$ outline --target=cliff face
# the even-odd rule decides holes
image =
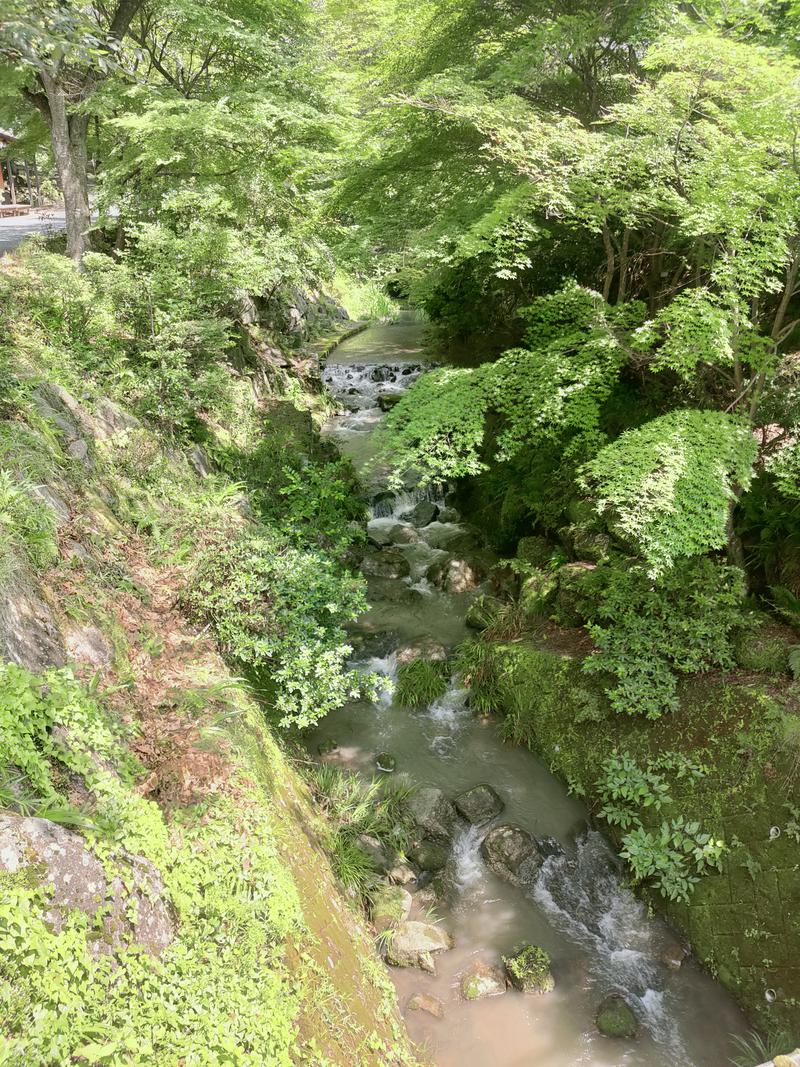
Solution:
[[[398,1014],[393,992],[362,918],[336,885],[323,847],[327,829],[247,686],[230,672],[212,637],[186,606],[186,573],[213,524],[234,532],[260,523],[244,489],[212,457],[219,442],[236,442],[241,422],[268,425],[276,457],[318,449],[311,411],[321,403],[313,390],[314,351],[286,345],[259,320],[244,323],[237,358],[226,363],[242,401],[232,423],[209,426],[205,447],[163,436],[87,380],[83,389],[27,353],[6,354],[12,387],[0,403],[0,1059],[11,1064],[62,1063],[398,1064],[415,1062]],[[332,335],[346,328],[331,315],[326,321]]]

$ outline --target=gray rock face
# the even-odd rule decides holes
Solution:
[[[440,1019],[444,1017],[445,1011],[443,1002],[438,997],[423,993],[415,993],[410,999],[407,1005],[407,1010],[412,1011],[422,1011],[436,1018]]]
[[[62,666],[67,659],[63,637],[56,623],[54,615],[48,605],[35,593],[30,576],[22,570],[8,579],[0,591],[0,658],[6,659],[35,672],[51,666]]]
[[[430,501],[423,500],[419,502],[412,508],[400,515],[401,520],[418,527],[424,527],[428,525],[436,519],[439,513],[439,509],[437,505]]]
[[[97,435],[104,439],[109,439],[121,433],[139,428],[141,424],[137,418],[124,410],[108,398],[104,398],[95,405],[94,419]]]
[[[408,854],[410,859],[423,871],[436,872],[444,869],[447,863],[449,855],[449,849],[440,842],[424,839],[411,848]]]
[[[403,967],[418,967],[430,973],[435,973],[435,955],[452,947],[452,938],[439,927],[426,922],[407,920],[397,926],[393,936],[387,947],[386,954],[387,962],[394,966]]]
[[[454,834],[458,815],[453,804],[437,787],[425,787],[414,793],[409,802],[409,808],[416,824],[425,835],[437,841],[449,842]]]
[[[187,460],[190,466],[200,478],[207,478],[217,469],[216,465],[203,448],[199,445],[195,444],[188,449],[186,455]]]
[[[56,527],[60,527],[70,520],[71,514],[69,507],[62,497],[53,489],[49,486],[43,484],[31,486],[30,493],[45,505],[52,514]]]
[[[0,816],[0,869],[11,874],[34,865],[41,880],[51,886],[53,893],[47,917],[56,931],[61,930],[67,909],[78,909],[90,916],[99,916],[103,935],[89,943],[95,954],[108,953],[121,946],[131,937],[152,955],[158,955],[171,943],[174,933],[172,920],[160,876],[151,863],[141,857],[127,856],[125,878],[131,888],[126,889],[120,876],[110,881],[99,859],[89,851],[80,835],[47,820],[5,813]]]
[[[532,880],[542,863],[542,859],[536,841],[522,828],[509,825],[493,828],[481,842],[481,853],[488,867],[500,878],[514,885],[521,885]]]
[[[475,562],[471,562],[464,559],[451,559],[445,569],[443,577],[443,588],[449,593],[463,593],[475,590],[484,579],[485,575],[480,566]]]
[[[473,825],[480,826],[490,821],[502,812],[504,808],[504,803],[497,793],[490,785],[480,784],[460,795],[454,801],[457,811]]]
[[[368,576],[395,579],[406,577],[410,572],[410,566],[409,562],[403,553],[397,549],[388,548],[380,552],[373,553],[366,556],[361,565],[363,573]]]
[[[110,665],[113,653],[111,646],[104,636],[96,627],[87,626],[68,634],[66,642],[67,649],[71,658],[98,668]]]
[[[462,974],[459,985],[462,997],[470,1001],[506,993],[506,980],[503,972],[500,968],[478,960],[471,964],[469,968]]]

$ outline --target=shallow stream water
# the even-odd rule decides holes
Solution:
[[[309,741],[312,753],[326,740],[338,746],[324,758],[372,776],[377,752],[389,752],[415,784],[439,786],[451,797],[483,781],[496,788],[506,805],[496,822],[518,824],[539,839],[554,838],[564,851],[547,859],[534,882],[523,890],[499,880],[483,865],[479,843],[493,823],[478,830],[464,825],[456,837],[450,864],[451,899],[435,911],[455,940],[454,948],[437,956],[436,976],[414,969],[391,969],[411,1035],[434,1064],[447,1067],[726,1067],[733,1051],[731,1034],[747,1032],[745,1022],[727,994],[690,958],[674,966],[681,954],[677,936],[648,913],[626,886],[613,853],[601,835],[588,828],[585,809],[531,752],[502,742],[493,724],[472,715],[455,678],[445,696],[424,710],[410,711],[387,698],[375,704],[357,702],[324,719]],[[423,350],[423,326],[406,320],[394,325],[373,327],[342,344],[329,359],[323,377],[340,410],[324,429],[343,454],[350,457],[373,495],[382,488],[382,474],[369,465],[375,453],[374,432],[383,416],[378,399],[405,391],[432,357]],[[418,542],[400,546],[412,565],[409,578],[390,580],[409,588],[395,589],[384,584],[358,627],[364,641],[356,658],[363,668],[394,676],[398,648],[431,640],[450,649],[467,635],[463,619],[472,593],[444,593],[423,576],[431,563],[447,555],[446,542],[463,532],[457,524],[434,522],[411,533]],[[460,998],[458,977],[475,958],[494,964],[522,940],[543,946],[551,955],[556,990],[542,997],[509,992],[470,1003]],[[611,991],[623,992],[638,1016],[641,1031],[632,1041],[604,1039],[593,1022],[599,1002]],[[414,490],[374,505],[370,531],[379,538],[424,495]],[[432,993],[444,1003],[444,1018],[404,1009],[416,992]]]

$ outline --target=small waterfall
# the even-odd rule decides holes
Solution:
[[[669,1047],[677,1057],[684,1054],[677,1031],[675,1010],[668,1010],[667,998],[657,960],[656,929],[647,916],[645,907],[621,881],[613,854],[602,836],[593,830],[578,839],[574,855],[562,854],[547,858],[531,891],[533,898],[544,908],[553,924],[586,950],[589,967],[605,992],[620,991],[626,995],[655,1040]]]
[[[485,868],[479,852],[479,846],[486,829],[471,825],[459,830],[453,844],[451,859],[453,875],[453,886],[460,897],[469,896],[472,889],[480,884],[485,874]]]
[[[352,411],[379,407],[379,397],[401,396],[428,367],[418,363],[356,364],[331,362],[326,365],[322,375],[324,383],[330,393],[342,407]]]
[[[390,518],[399,521],[401,516],[412,509],[420,502],[427,501],[437,504],[440,508],[444,507],[443,486],[410,487],[386,496],[374,503],[370,509],[370,518],[375,519],[383,519]]]

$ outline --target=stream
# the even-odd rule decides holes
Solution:
[[[726,1067],[734,1050],[730,1035],[747,1033],[747,1025],[730,997],[690,958],[683,960],[678,936],[654,917],[626,887],[615,856],[602,835],[588,828],[586,810],[530,751],[502,742],[493,723],[473,715],[455,678],[444,696],[426,709],[411,711],[386,698],[376,703],[356,702],[326,717],[308,740],[312,753],[336,743],[325,759],[372,776],[377,753],[388,752],[416,785],[436,785],[451,797],[481,782],[495,787],[505,803],[505,811],[481,830],[464,824],[457,834],[450,861],[451,895],[435,912],[454,939],[454,948],[437,956],[435,976],[413,968],[390,969],[411,1036],[437,1067],[623,1067]],[[370,610],[356,627],[360,642],[356,665],[393,677],[399,650],[427,642],[452,648],[468,634],[463,620],[472,592],[443,592],[426,577],[435,561],[449,558],[447,543],[464,542],[464,530],[457,521],[433,522],[418,528],[399,518],[427,495],[415,489],[381,500],[382,474],[368,466],[375,453],[374,432],[392,398],[409,387],[431,357],[424,351],[424,326],[406,318],[396,324],[375,326],[344,342],[330,357],[322,376],[339,409],[323,430],[345,456],[350,457],[375,502],[369,532],[380,543],[400,526],[409,542],[396,544],[411,563],[409,577],[370,580]],[[471,1002],[460,998],[459,975],[476,959],[495,964],[521,940],[543,946],[551,956],[556,991],[540,996],[509,992]],[[537,838],[557,841],[533,883],[522,889],[500,880],[485,867],[478,847],[492,826],[506,822],[521,826]],[[611,991],[623,992],[639,1019],[639,1034],[630,1041],[600,1036],[594,1022],[598,1004]],[[404,1009],[413,993],[432,993],[444,1003],[444,1018]],[[411,918],[426,916],[417,904]]]

